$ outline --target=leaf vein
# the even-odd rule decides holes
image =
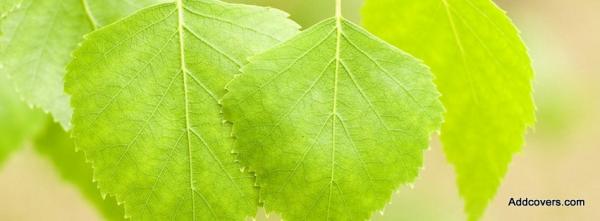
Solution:
[[[275,195],[276,195],[282,192],[289,183],[291,183],[291,177],[294,176],[297,171],[297,170],[304,161],[309,152],[313,149],[314,146],[316,146],[318,140],[328,123],[330,119],[332,119],[333,115],[331,115],[327,117],[327,118],[317,134],[313,139],[314,139],[314,141],[310,146],[305,149],[303,154],[301,158],[296,164],[290,174],[287,176],[286,181],[276,193]]]
[[[236,59],[234,58],[223,50],[219,48],[218,47],[202,37],[186,25],[184,24],[183,26],[185,30],[192,34],[192,36],[193,36],[200,41],[211,48],[212,49],[229,60],[237,66],[240,67],[242,67],[242,63]]]
[[[232,185],[236,187],[237,192],[243,197],[241,198],[246,198],[246,196],[241,189],[237,182],[236,183],[230,174],[226,169],[220,159],[216,156],[214,152],[210,146],[202,136],[192,128],[193,129],[190,129],[195,136],[200,140],[207,149],[207,150],[211,156],[217,163],[219,167],[225,174]],[[245,202],[249,203],[248,201]]]
[[[100,117],[116,100],[121,94],[121,93],[129,88],[138,78],[138,77],[142,75],[142,71],[151,66],[152,62],[161,55],[163,51],[169,44],[174,38],[177,33],[175,32],[169,39],[150,60],[143,65],[140,70],[137,71],[132,79],[128,81],[126,85],[120,88],[119,89],[111,98],[105,106],[103,106],[93,119],[90,122],[88,127],[92,127],[97,121]]]
[[[251,31],[255,33],[269,38],[278,42],[282,40],[283,39],[279,39],[274,36],[273,35],[262,32],[254,28],[247,26],[238,24],[232,21],[214,16],[213,16],[196,11],[184,5],[184,9],[189,12],[198,16],[214,20],[225,23],[244,29]]]
[[[168,86],[163,93],[159,101],[155,106],[149,117],[145,120],[142,126],[138,131],[133,139],[129,142],[125,148],[125,151],[121,155],[115,165],[115,168],[119,166],[122,160],[128,153],[133,144],[136,142],[143,132],[148,126],[151,120],[157,112],[160,107],[165,99],[164,99],[172,87],[176,78],[176,77],[179,73],[179,72],[173,76]],[[113,171],[117,173],[118,170]]]
[[[386,69],[375,59],[370,55],[363,50],[351,40],[344,33],[343,35],[344,39],[354,48],[362,54],[364,55],[374,64],[385,74],[397,84],[409,97],[421,110],[428,114],[430,118],[432,118],[431,114],[427,111],[425,109],[421,104],[407,88]],[[345,69],[349,71],[347,68]]]
[[[295,58],[293,62],[282,70],[269,79],[263,84],[258,88],[252,92],[247,94],[243,99],[240,100],[245,101],[249,100],[250,99],[245,99],[253,96],[267,86],[273,82],[289,70],[313,50],[322,45],[335,31],[335,29],[332,29],[330,33],[325,36],[324,38],[319,41],[312,47],[307,51],[303,53],[297,58]]]

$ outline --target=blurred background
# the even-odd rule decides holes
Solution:
[[[530,50],[537,76],[535,83],[535,96],[538,109],[538,124],[527,136],[527,143],[522,152],[516,155],[496,196],[488,208],[483,220],[488,221],[521,220],[576,220],[587,221],[600,220],[600,99],[600,0],[496,0],[497,4],[504,8],[522,32],[522,36]],[[0,220],[16,221],[43,220],[102,220],[100,212],[87,201],[95,200],[74,186],[78,183],[54,168],[78,166],[58,164],[39,147],[33,148],[30,142],[15,150],[0,167]],[[414,186],[400,188],[383,212],[374,216],[373,220],[381,221],[390,220],[465,220],[461,200],[456,189],[453,169],[446,161],[439,144],[436,140],[425,156],[425,167]],[[334,1],[312,0],[239,0],[233,1],[276,7],[286,11],[305,28],[323,19],[333,15]],[[510,197],[524,197],[544,199],[586,199],[586,207],[507,207]],[[362,0],[344,0],[344,15],[350,19],[360,23],[359,12]],[[262,211],[256,220],[280,220],[275,213],[267,217]],[[62,136],[43,131],[42,138],[36,138],[36,142],[43,142],[45,136]],[[0,131],[0,139],[7,142],[6,131]],[[11,119],[17,123],[28,119]],[[81,173],[90,173],[84,169]],[[3,82],[0,87],[7,87]]]

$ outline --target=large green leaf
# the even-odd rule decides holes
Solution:
[[[437,78],[436,82],[442,94],[442,100],[448,112],[442,127],[441,137],[448,160],[455,166],[460,193],[465,200],[467,211],[471,220],[477,220],[482,214],[486,206],[495,193],[514,153],[520,150],[524,142],[524,134],[528,126],[532,125],[535,121],[531,82],[533,75],[529,57],[515,27],[505,14],[491,0],[367,0],[363,13],[365,25],[376,34],[422,59],[430,66]]]
[[[231,153],[232,147],[231,130],[223,122],[218,101],[225,92],[224,87],[238,72],[247,57],[262,51],[292,36],[297,32],[298,26],[286,18],[287,14],[273,9],[225,3],[213,0],[187,0],[146,8],[127,18],[90,34],[75,53],[66,78],[66,90],[71,96],[74,109],[73,132],[76,144],[93,164],[96,179],[101,190],[115,196],[119,202],[125,203],[126,214],[137,220],[167,220],[239,220],[256,213],[257,193],[252,175],[242,172]]]
[[[46,127],[35,139],[34,146],[38,153],[48,158],[62,177],[66,181],[74,185],[101,213],[106,220],[124,220],[123,208],[118,206],[114,198],[110,197],[103,198],[93,181],[92,168],[85,162],[85,158],[83,152],[75,152],[75,146],[68,133],[64,132],[60,125],[51,122],[49,119]]]
[[[4,34],[0,39],[0,71],[9,75],[15,87],[25,101],[50,113],[63,127],[68,128],[72,112],[69,106],[69,98],[63,91],[63,77],[66,65],[71,58],[70,55],[82,38],[82,35],[93,29],[94,15],[88,14],[92,9],[100,18],[103,24],[113,21],[140,7],[160,0],[148,0],[125,4],[120,0],[22,0],[20,7],[12,11],[1,23]],[[1,8],[13,9],[17,0],[10,0],[0,3]],[[83,7],[87,5],[99,7],[94,9]],[[106,7],[112,5],[119,4],[119,7]]]
[[[236,150],[243,165],[256,172],[261,198],[267,210],[280,212],[285,220],[366,220],[375,210],[381,210],[390,199],[392,193],[399,185],[414,181],[422,164],[422,152],[428,145],[429,136],[441,123],[442,107],[428,69],[413,57],[376,38],[356,25],[342,18],[326,20],[308,29],[286,43],[250,59],[250,63],[242,69],[244,73],[227,86],[230,91],[223,100],[225,117],[232,121],[236,138]]]
[[[8,83],[6,76],[0,73],[0,167],[9,154],[20,147],[40,129],[44,121],[43,113],[42,112],[30,109],[27,105],[20,101],[19,97],[13,90]]]

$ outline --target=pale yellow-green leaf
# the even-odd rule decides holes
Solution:
[[[507,170],[508,165],[513,155],[520,150],[524,142],[524,133],[535,121],[534,106],[532,98],[532,87],[533,73],[527,51],[516,28],[503,11],[490,0],[367,0],[363,10],[364,24],[368,29],[397,46],[422,59],[431,67],[442,96],[442,100],[447,110],[441,132],[441,138],[447,158],[455,167],[460,194],[465,200],[465,207],[470,220],[476,220],[482,216],[485,208],[496,192]]]

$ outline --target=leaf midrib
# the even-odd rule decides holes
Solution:
[[[191,145],[191,137],[190,133],[191,125],[190,127],[189,100],[187,78],[187,72],[189,72],[186,66],[185,56],[184,33],[184,23],[183,0],[177,0],[176,5],[178,17],[177,27],[179,40],[180,69],[182,70],[183,80],[184,97],[185,115],[185,130],[187,141],[188,152],[189,174],[189,182],[190,194],[192,206],[192,220],[196,221],[195,206],[195,193],[193,173],[193,161]],[[211,208],[207,202],[207,205],[210,210],[212,215],[215,215]],[[198,193],[202,195],[199,191]]]
[[[189,7],[185,6],[182,0],[176,0],[176,10],[178,15],[177,26],[177,31],[179,39],[180,68],[183,76],[183,80],[185,115],[185,132],[188,142],[187,147],[188,151],[189,173],[189,185],[192,204],[192,220],[196,220],[196,212],[195,194],[198,194],[210,212],[213,218],[218,219],[217,215],[214,211],[211,205],[200,191],[197,191],[194,185],[193,166],[192,145],[191,141],[192,135],[197,137],[203,144],[214,160],[216,161],[220,168],[227,177],[231,183],[238,191],[242,198],[246,198],[246,195],[225,168],[223,164],[206,141],[201,137],[199,133],[194,130],[191,125],[190,114],[190,102],[188,84],[188,76],[200,87],[218,104],[219,101],[215,93],[210,90],[207,86],[194,77],[192,73],[187,67],[185,53],[185,43],[184,36],[186,31],[191,34],[195,38],[208,46],[229,60],[238,67],[241,67],[241,62],[202,37],[185,24],[185,17],[184,15],[186,11],[191,12]],[[208,18],[219,20],[216,17],[212,16]],[[248,200],[245,200],[247,204],[252,203]]]
[[[332,114],[337,117],[338,116],[337,109],[337,104],[338,84],[340,67],[341,57],[341,48],[342,28],[342,24],[341,10],[339,5],[337,7],[335,20],[336,18],[336,43],[335,64],[334,87],[333,97]],[[333,190],[333,185],[335,182],[334,178],[335,174],[335,163],[336,141],[336,122],[335,117],[332,121],[332,142],[331,165],[331,171],[329,187],[329,193],[327,211],[327,220],[329,220],[330,214],[331,199]],[[341,4],[338,0],[337,4]]]
[[[479,99],[476,87],[473,79],[471,67],[467,61],[466,54],[462,41],[451,13],[450,8],[451,7],[447,0],[441,0],[444,6],[448,21],[457,47],[459,51],[460,57],[466,72],[466,78],[469,88],[471,92],[471,96],[475,104],[480,104]]]

